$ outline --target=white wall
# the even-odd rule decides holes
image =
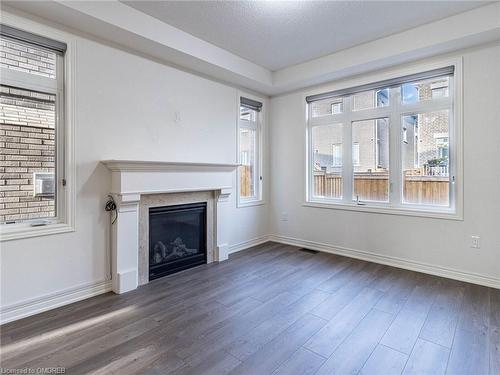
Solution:
[[[305,134],[304,91],[272,98],[270,107],[271,117],[270,147],[272,151],[270,166],[273,178],[271,188],[271,220],[273,232],[278,240],[304,244],[334,251],[343,251],[357,256],[415,266],[417,262],[431,265],[430,271],[492,283],[500,287],[500,109],[499,103],[500,77],[500,46],[489,46],[462,52],[464,76],[463,80],[464,92],[464,221],[456,221],[306,207],[302,205],[304,201],[304,165],[305,161],[304,140]],[[471,235],[481,235],[481,250],[469,248]],[[288,213],[288,221],[281,221],[283,212]],[[372,74],[368,77],[376,81],[378,75]]]
[[[104,212],[104,203],[110,188],[110,172],[98,161],[109,159],[127,159],[229,163],[237,163],[236,146],[238,103],[238,90],[78,36],[69,36],[76,39],[76,151],[77,195],[75,232],[6,242],[1,242],[1,302],[2,310],[49,295],[95,284],[105,280],[108,273],[107,256],[109,249],[109,214]],[[267,206],[236,208],[236,189],[225,207],[232,215],[232,226],[227,239],[231,250],[242,243],[268,235]],[[176,112],[180,114],[181,122],[174,122]],[[235,172],[233,185],[237,186]]]

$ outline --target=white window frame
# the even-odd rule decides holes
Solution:
[[[265,108],[265,103],[263,99],[247,93],[242,92],[238,92],[237,99],[237,152],[237,160],[238,164],[241,164],[240,155],[240,129],[248,129],[256,131],[255,148],[255,162],[254,185],[255,197],[242,197],[240,193],[241,191],[241,172],[239,167],[237,170],[237,193],[237,206],[238,208],[255,206],[264,204],[263,191],[263,171],[263,132]],[[255,121],[249,121],[240,119],[240,103],[241,97],[247,98],[261,102],[263,105],[261,111],[256,111],[256,117]]]
[[[75,230],[75,205],[76,199],[74,186],[75,182],[74,153],[74,95],[75,41],[71,35],[27,19],[19,17],[5,11],[2,16],[2,23],[28,32],[66,43],[67,48],[64,56],[58,55],[56,63],[57,74],[63,75],[54,79],[1,67],[1,83],[6,85],[44,92],[56,95],[56,214],[55,218],[46,218],[10,224],[0,224],[0,242],[54,234],[71,232]],[[44,226],[33,226],[34,221],[39,222],[44,221]]]
[[[365,212],[457,220],[463,220],[463,174],[462,83],[462,58],[452,58],[428,63],[415,64],[378,74],[373,74],[345,81],[341,84],[334,84],[325,88],[305,93],[303,98],[305,117],[305,173],[304,206]],[[343,147],[343,190],[344,194],[341,199],[313,197],[314,184],[312,165],[313,160],[311,138],[311,130],[314,126],[338,123],[347,124],[343,128],[343,144],[352,145],[352,121],[389,117],[389,175],[390,183],[389,202],[357,202],[353,200],[353,172],[352,147]],[[451,102],[449,131],[450,135],[449,151],[450,155],[450,207],[429,206],[403,203],[401,156],[402,130],[400,116],[423,112],[431,112],[449,108]],[[451,65],[455,68],[454,75],[450,80],[449,97],[407,104],[401,102],[401,92],[391,90],[388,107],[351,111],[352,96],[344,97],[344,113],[313,118],[310,117],[309,105],[305,101],[306,96],[320,94],[326,92],[347,89],[358,86],[446,67]]]

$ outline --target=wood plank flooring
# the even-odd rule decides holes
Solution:
[[[202,266],[160,279],[124,295],[106,294],[1,326],[1,368],[20,368],[65,367],[67,374],[240,374],[264,375],[269,374],[405,374],[500,375],[500,290],[488,288],[324,253],[312,254],[288,245],[267,243],[231,256],[227,262]]]

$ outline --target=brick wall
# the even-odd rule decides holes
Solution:
[[[0,38],[0,66],[6,68],[44,76],[51,78],[55,78],[56,72],[56,53],[44,49],[26,45],[9,39]]]
[[[55,169],[55,96],[17,89],[1,86],[0,97],[0,222],[48,217],[55,216],[55,202],[53,197],[34,197],[33,172],[45,172],[54,173]]]

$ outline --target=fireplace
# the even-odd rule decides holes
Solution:
[[[149,281],[192,267],[207,263],[207,202],[202,202],[149,208]]]

